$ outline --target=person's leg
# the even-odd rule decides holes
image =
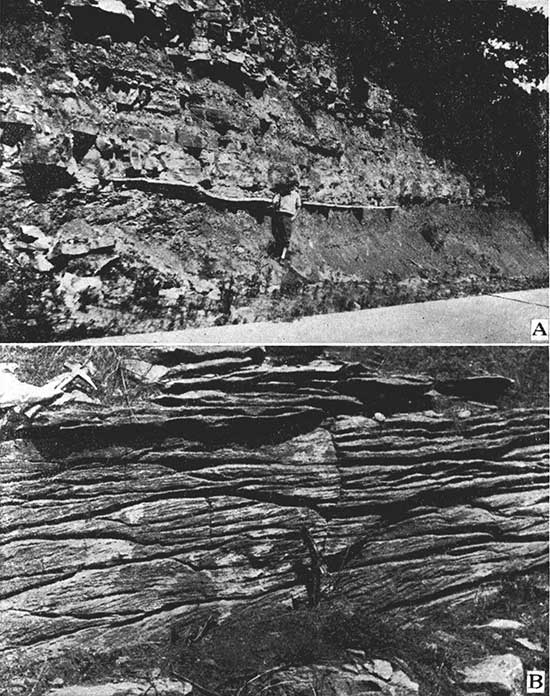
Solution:
[[[276,214],[272,214],[271,219],[271,229],[272,235],[274,242],[273,251],[274,255],[278,255],[278,237],[277,222],[277,218]]]
[[[274,214],[272,218],[272,232],[275,242],[275,246],[274,253],[278,258],[281,254],[284,247],[284,231],[282,218],[283,216],[279,214]]]
[[[282,220],[283,226],[283,248],[281,254],[281,259],[284,260],[289,249],[292,232],[292,218],[288,215],[284,215]]]

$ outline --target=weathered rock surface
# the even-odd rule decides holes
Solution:
[[[47,411],[17,431],[17,437],[0,442],[2,549],[0,596],[2,654],[56,652],[90,641],[98,651],[167,631],[173,621],[190,622],[212,614],[223,616],[239,608],[309,601],[303,574],[310,560],[302,538],[304,526],[319,548],[326,573],[322,576],[321,595],[344,599],[364,611],[428,610],[437,602],[451,602],[477,592],[483,583],[547,564],[548,549],[548,412],[543,409],[523,409],[472,416],[457,423],[446,415],[436,419],[422,412],[433,409],[433,382],[429,377],[377,375],[358,364],[314,360],[306,364],[273,367],[258,351],[227,351],[218,355],[169,351],[158,397],[124,410],[89,405]],[[372,417],[377,411],[386,415],[382,423]]]
[[[3,126],[3,142],[13,145],[31,131],[41,139],[44,122],[49,129],[65,127],[81,169],[80,183],[89,188],[120,174],[125,177],[148,176],[192,182],[206,181],[219,192],[239,195],[246,191],[269,191],[271,166],[278,160],[295,163],[305,189],[317,201],[380,203],[446,200],[470,204],[474,192],[466,178],[440,167],[421,151],[421,138],[412,119],[402,126],[394,115],[393,97],[386,89],[366,80],[363,103],[351,101],[347,86],[338,83],[334,59],[329,48],[311,44],[300,49],[290,31],[272,16],[246,20],[240,2],[166,2],[162,0],[67,0],[56,4],[35,2],[36,9],[50,9],[43,16],[55,32],[66,26],[66,53],[75,59],[70,68],[65,55],[47,73],[47,94],[37,92],[31,75],[20,75],[6,66]],[[45,183],[45,189],[68,185],[61,179]],[[104,148],[101,141],[111,141],[112,147]]]
[[[376,660],[377,666],[370,662],[363,664],[353,663],[339,667],[320,665],[293,668],[279,671],[271,678],[269,692],[278,696],[308,696],[313,693],[319,696],[355,696],[377,694],[384,696],[417,696],[419,689],[418,684],[413,681],[400,669],[394,669],[390,662]],[[255,693],[262,693],[259,689]]]
[[[499,694],[513,696],[521,696],[524,692],[524,671],[521,659],[513,654],[509,653],[502,655],[491,655],[474,665],[465,669],[462,684],[463,688],[469,693],[483,691],[493,694]]]
[[[85,278],[98,274],[108,277],[102,291],[89,293],[85,303],[68,300],[65,291],[41,293],[46,276],[59,289],[59,264],[41,253],[19,253],[6,244],[0,261],[24,268],[38,290],[28,314],[41,325],[51,323],[55,338],[171,329],[269,318],[280,305],[280,296],[306,295],[297,301],[312,313],[372,306],[515,288],[517,283],[540,287],[547,273],[547,260],[522,217],[503,205],[490,207],[479,188],[452,166],[439,164],[429,156],[411,111],[403,110],[388,91],[367,78],[355,102],[337,75],[335,58],[328,46],[313,44],[298,45],[292,31],[271,15],[246,19],[240,2],[102,0],[28,1],[29,19],[10,29],[0,104],[0,185],[3,189],[2,216],[9,237],[20,224],[37,224],[52,239],[66,223],[87,224],[108,235],[116,225],[117,258],[67,269]],[[270,259],[272,237],[267,204],[273,185],[291,171],[299,177],[302,196],[307,203],[294,231],[290,272]],[[210,292],[197,291],[195,285],[211,284]]]

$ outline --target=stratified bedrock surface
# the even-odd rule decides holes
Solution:
[[[7,0],[2,32],[0,123],[0,286],[0,340],[43,341],[185,329],[270,320],[291,320],[299,316],[545,287],[548,279],[547,234],[546,92],[533,90],[529,95],[511,81],[502,55],[488,59],[466,53],[483,39],[460,33],[459,26],[486,26],[463,15],[476,9],[448,2],[414,28],[401,5],[388,3],[388,17],[367,6],[365,27],[378,27],[390,44],[401,33],[412,53],[405,67],[417,76],[400,89],[391,81],[399,71],[390,46],[380,47],[379,67],[365,59],[353,86],[328,36],[304,37],[294,22],[266,9],[261,1]],[[296,221],[286,264],[277,263],[270,222],[270,205],[275,185],[297,177],[305,207]],[[527,26],[537,27],[536,17],[518,19],[506,4],[497,28],[518,25],[521,37],[502,37],[502,43],[531,45]],[[504,74],[486,87],[473,87],[472,76],[499,65]],[[485,120],[462,129],[458,102],[470,104],[468,114],[484,114]],[[426,69],[450,65],[445,83],[433,84]],[[449,110],[437,101],[456,89]],[[426,53],[421,57],[419,30],[425,31]],[[414,102],[423,93],[427,104]],[[468,64],[471,75],[459,73]]]
[[[548,413],[543,409],[464,411],[451,417],[441,405],[453,397],[485,401],[508,387],[508,379],[492,376],[437,383],[425,376],[382,376],[359,364],[325,361],[275,366],[258,350],[200,355],[177,349],[154,358],[172,367],[127,361],[126,370],[157,380],[160,389],[149,398],[127,409],[73,406],[47,410],[1,442],[1,648],[5,656],[51,654],[80,645],[111,649],[166,633],[174,622],[187,623],[209,615],[226,615],[244,607],[268,607],[308,601],[302,571],[311,560],[304,542],[304,527],[317,546],[325,569],[320,590],[364,610],[380,612],[410,608],[422,613],[438,602],[454,602],[478,592],[487,583],[548,564]]]

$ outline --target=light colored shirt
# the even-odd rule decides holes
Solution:
[[[276,194],[273,200],[273,204],[277,212],[286,213],[291,215],[293,219],[297,216],[298,212],[302,205],[301,199],[299,193],[294,190],[285,195]]]

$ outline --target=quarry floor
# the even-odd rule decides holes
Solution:
[[[168,332],[133,334],[92,340],[85,342],[117,344],[146,343],[172,343],[207,344],[216,343],[247,344],[251,343],[272,344],[328,344],[378,343],[397,344],[447,343],[466,344],[501,343],[506,345],[531,341],[531,320],[548,319],[549,309],[549,289],[536,289],[454,299],[433,301],[362,310],[305,317],[293,322],[262,322]]]

